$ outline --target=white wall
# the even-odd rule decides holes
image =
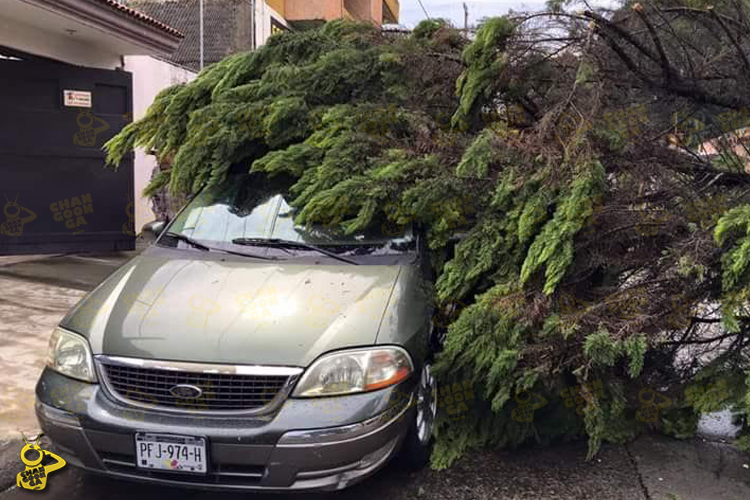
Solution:
[[[142,118],[158,93],[165,88],[174,84],[187,82],[195,78],[196,73],[168,62],[148,56],[125,56],[125,70],[133,73],[133,104],[134,120]],[[154,156],[148,155],[141,149],[137,149],[135,155],[135,230],[138,234],[144,224],[155,219],[149,199],[142,197],[141,193],[151,179],[152,171],[158,166]]]
[[[254,34],[255,38],[256,47],[258,47],[265,44],[266,40],[271,36],[271,17],[281,24],[288,27],[287,21],[275,10],[268,5],[263,0],[255,1],[255,25],[256,29]]]

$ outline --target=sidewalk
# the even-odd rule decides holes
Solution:
[[[32,255],[0,257],[0,353],[0,369],[3,375],[3,389],[0,393],[0,470],[6,469],[2,450],[17,447],[9,444],[22,442],[21,431],[28,436],[37,436],[38,430],[34,409],[34,386],[45,364],[48,340],[53,329],[68,310],[89,290],[123,263],[134,256],[137,252],[123,252],[118,254],[96,255]]]
[[[750,498],[750,456],[720,442],[720,433],[711,440],[678,441],[659,436],[644,436],[626,446],[605,446],[595,459],[586,463],[586,444],[582,442],[541,449],[528,449],[512,452],[484,452],[468,455],[446,471],[425,470],[410,474],[392,466],[365,483],[332,495],[343,500],[464,500],[485,499],[514,500],[742,500]],[[34,438],[38,432],[33,407],[33,392],[36,381],[44,365],[50,333],[61,317],[85,293],[136,252],[118,254],[43,256],[10,262],[0,260],[0,365],[6,390],[0,393],[0,500],[29,498],[29,493],[15,489],[15,475],[20,469],[19,453],[22,446],[21,431]],[[133,498],[164,500],[188,496],[193,500],[247,498],[246,494],[218,494],[152,487],[86,476],[71,467],[67,467],[51,478],[45,491],[33,494],[39,498],[97,500],[104,498],[115,500]],[[717,414],[703,427],[710,432],[717,429],[716,421],[726,418]],[[280,498],[253,494],[253,498]]]

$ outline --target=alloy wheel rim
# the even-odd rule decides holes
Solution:
[[[437,408],[437,384],[430,370],[430,366],[426,363],[422,369],[417,396],[417,413],[416,417],[417,433],[420,443],[424,445],[428,443],[431,437]]]

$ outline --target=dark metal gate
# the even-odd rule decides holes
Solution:
[[[0,58],[0,208],[0,254],[15,254],[121,250],[134,249],[134,238],[128,222],[132,223],[134,187],[133,154],[129,155],[117,170],[104,167],[105,154],[100,147],[130,121],[132,110],[132,76],[127,72],[84,68],[27,56]]]

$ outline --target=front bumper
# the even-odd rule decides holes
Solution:
[[[322,411],[318,400],[294,400],[293,406],[288,400],[270,422],[250,417],[223,417],[177,414],[155,410],[134,410],[111,398],[100,385],[82,383],[45,368],[36,389],[36,413],[42,429],[51,439],[57,452],[71,465],[111,476],[168,485],[215,489],[283,491],[298,490],[334,490],[344,488],[369,476],[380,468],[396,453],[413,419],[415,410],[411,400],[398,396],[414,393],[413,383],[407,382],[394,388],[342,398],[334,411]],[[207,443],[208,475],[191,475],[166,471],[158,472],[136,468],[135,432],[146,432],[206,437]],[[65,393],[63,398],[51,396]]]

